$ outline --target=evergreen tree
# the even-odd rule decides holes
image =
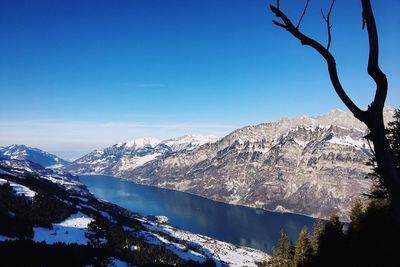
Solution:
[[[388,127],[386,129],[386,136],[389,142],[389,144],[393,153],[394,158],[394,162],[399,172],[400,168],[400,109],[396,109],[393,118],[395,119],[388,123]],[[389,195],[383,180],[381,176],[381,170],[378,168],[375,156],[373,156],[367,164],[367,165],[371,167],[371,172],[367,174],[367,178],[370,178],[374,180],[374,184],[371,188],[369,194],[365,194],[371,199],[388,199]]]
[[[353,204],[352,208],[350,212],[350,218],[351,222],[349,228],[349,233],[353,233],[358,232],[360,231],[361,223],[362,225],[362,220],[364,216],[364,206],[362,201],[360,198],[356,198]]]
[[[388,127],[386,131],[387,137],[393,152],[394,158],[396,165],[397,168],[400,169],[400,109],[396,109],[394,115],[394,120],[388,123]]]
[[[276,267],[292,267],[292,261],[294,254],[294,248],[292,243],[287,235],[282,230],[280,234],[280,239],[277,247],[275,248],[274,248],[272,256],[269,262],[269,266]]]
[[[343,266],[344,264],[342,260],[346,258],[345,253],[346,253],[345,246],[346,246],[344,233],[343,232],[343,223],[341,223],[337,214],[333,213],[328,221],[325,225],[323,232],[320,237],[319,242],[318,254],[316,260],[316,266],[322,266],[326,267],[335,266]]]
[[[324,225],[321,219],[317,219],[313,227],[313,234],[311,238],[311,244],[313,251],[313,255],[316,255],[318,252],[320,240],[320,238],[322,234],[324,229]]]
[[[308,227],[304,226],[299,235],[299,239],[297,241],[295,246],[295,250],[293,260],[293,267],[303,267],[310,266],[313,254],[313,251],[310,240],[309,241],[307,228]]]

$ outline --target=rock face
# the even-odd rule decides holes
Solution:
[[[138,183],[184,191],[220,201],[277,211],[288,211],[317,217],[326,218],[335,210],[344,220],[348,219],[348,213],[354,198],[368,191],[372,182],[364,178],[369,171],[366,163],[371,156],[370,147],[363,138],[366,133],[366,127],[348,112],[334,110],[325,115],[316,117],[300,117],[293,119],[283,119],[277,122],[245,127],[237,130],[215,142],[207,143],[193,149],[164,154],[135,167],[122,171],[116,171],[111,167],[109,172],[97,172],[123,177]],[[386,121],[392,118],[393,110],[388,108],[384,110]],[[77,169],[78,174],[83,170]]]
[[[4,147],[0,147],[0,156],[11,159],[18,160],[28,160],[34,162],[43,166],[43,167],[56,168],[60,168],[65,166],[69,164],[69,162],[58,157],[54,155],[39,149],[30,147],[23,145],[18,145],[14,144],[9,146]]]

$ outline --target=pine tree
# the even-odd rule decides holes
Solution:
[[[360,198],[356,198],[353,204],[352,208],[350,212],[350,218],[351,222],[349,228],[349,233],[352,233],[360,231],[360,229],[362,221],[364,214],[364,206],[362,201]]]
[[[400,169],[400,109],[396,109],[394,115],[394,120],[388,123],[388,127],[386,131],[387,138],[389,142],[393,152],[394,158],[396,165],[397,168]]]
[[[346,250],[345,252],[345,237],[343,231],[343,223],[340,222],[339,217],[336,213],[333,213],[328,221],[325,225],[323,232],[320,237],[319,242],[319,246],[318,253],[316,261],[317,266],[322,266],[326,267],[335,266],[344,266],[343,260],[345,257]]]
[[[277,247],[274,248],[272,256],[269,262],[269,266],[276,267],[292,267],[292,261],[294,254],[294,248],[292,243],[287,235],[282,230],[280,234],[280,239]]]
[[[313,254],[313,251],[310,240],[309,241],[307,227],[305,226],[301,231],[299,235],[299,239],[297,241],[295,246],[295,250],[293,260],[293,267],[303,267],[310,266]]]
[[[318,252],[320,240],[320,238],[323,233],[324,225],[321,219],[317,219],[313,227],[313,234],[311,238],[311,244],[313,251],[313,255],[316,255]]]

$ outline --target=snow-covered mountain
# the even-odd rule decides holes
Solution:
[[[203,144],[211,142],[215,142],[218,138],[212,135],[188,135],[180,137],[163,141],[151,138],[136,139],[128,142],[116,144],[110,147],[100,150],[96,150],[73,162],[64,169],[68,171],[77,174],[100,174],[124,177],[126,173],[130,172],[134,169],[150,161],[179,153],[184,154],[194,149]]]
[[[0,147],[0,156],[11,159],[22,160],[28,160],[34,162],[43,166],[44,167],[55,168],[59,168],[65,166],[69,164],[69,162],[54,155],[39,149],[30,147],[23,145],[18,145],[14,144],[9,146],[4,147]]]
[[[261,208],[276,211],[285,211],[326,218],[335,210],[341,215],[343,219],[348,219],[348,213],[353,199],[368,191],[372,182],[365,178],[370,169],[365,165],[372,155],[368,144],[364,138],[367,128],[350,113],[335,109],[324,115],[315,117],[302,116],[292,119],[285,118],[275,122],[243,127],[214,142],[199,143],[189,149],[185,146],[181,149],[173,150],[173,146],[167,142],[139,142],[132,151],[126,148],[126,142],[101,151],[96,151],[75,162],[70,169],[76,173],[88,173],[107,174],[128,179],[134,182],[188,192],[212,199],[229,203]],[[394,110],[386,107],[384,115],[386,122],[392,119]]]

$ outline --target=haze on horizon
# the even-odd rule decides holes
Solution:
[[[323,114],[334,108],[346,109],[331,86],[324,61],[311,49],[300,45],[294,38],[271,23],[273,17],[267,8],[270,1],[254,0],[199,1],[189,0],[104,1],[15,1],[7,0],[0,3],[0,35],[5,42],[0,42],[0,91],[3,99],[0,108],[0,146],[15,143],[24,144],[75,157],[93,149],[136,138],[150,136],[162,139],[193,133],[223,135],[242,126],[277,120],[282,117]],[[362,23],[360,1],[337,0],[332,17],[332,52],[337,58],[339,74],[350,96],[363,108],[372,98],[375,88],[366,71],[368,51],[367,32],[361,30]],[[400,2],[395,0],[372,2],[378,26],[380,42],[380,63],[389,80],[388,106],[397,107],[400,102],[399,86],[400,82],[400,33],[397,29],[400,24]],[[320,2],[311,1],[310,8],[301,27],[318,40],[326,40],[326,28],[320,14]],[[282,0],[282,7],[294,18],[299,16],[304,3],[300,0],[293,4]],[[327,0],[323,8],[330,4]]]

